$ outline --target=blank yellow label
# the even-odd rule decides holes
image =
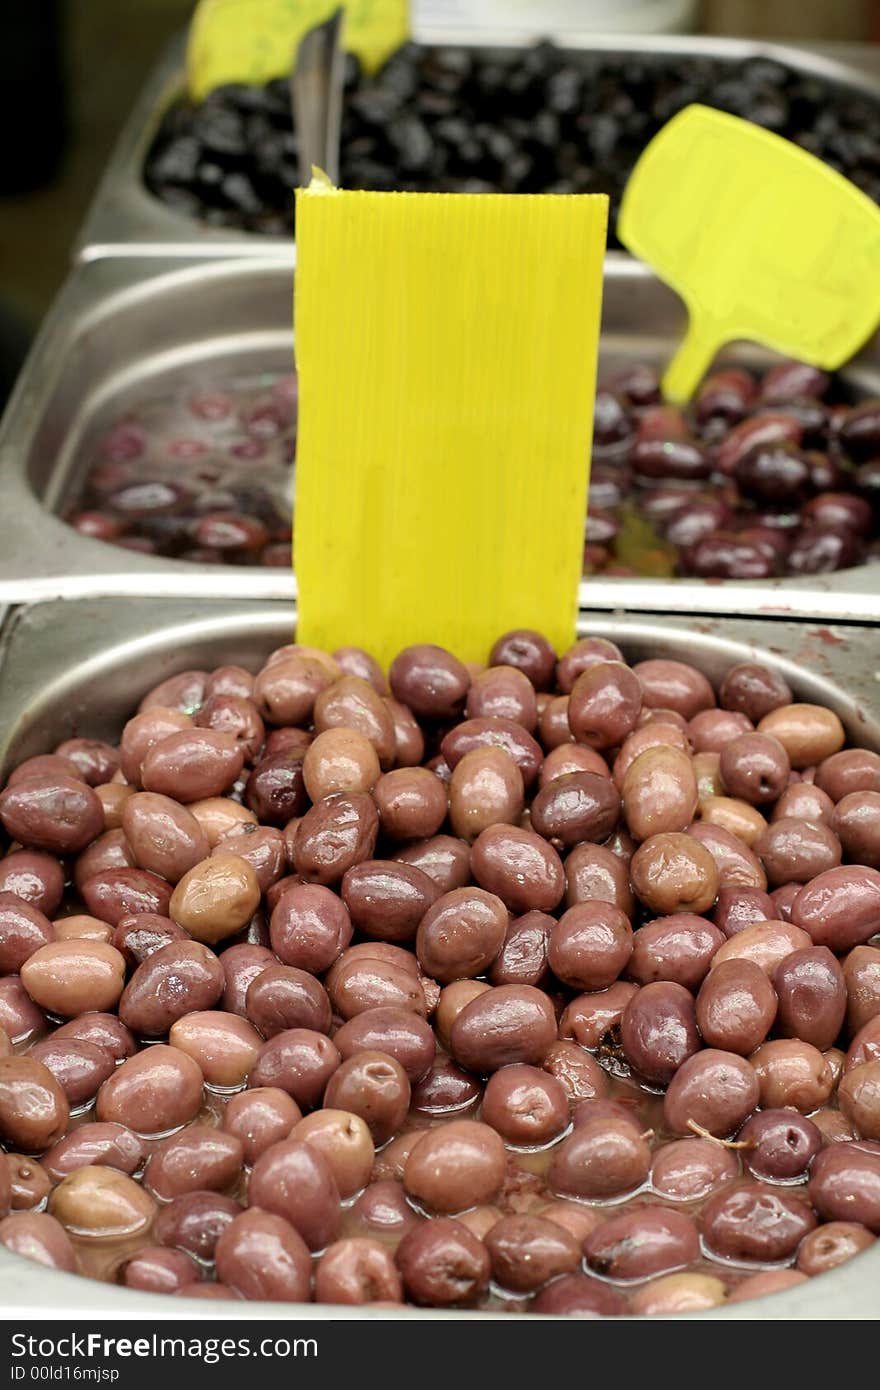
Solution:
[[[858,349],[880,322],[880,211],[862,190],[798,146],[735,116],[694,103],[670,120],[644,150],[626,187],[617,228],[622,242],[683,296],[690,314],[689,332],[663,378],[664,395],[677,403],[689,399],[718,349],[734,339],[747,339],[825,368],[836,369]]]
[[[461,195],[330,191],[313,186],[297,193],[298,250],[295,303],[299,404],[294,553],[298,581],[300,641],[332,648],[344,643],[361,643],[386,663],[404,644],[437,641],[465,659],[484,660],[494,636],[516,625],[540,628],[561,649],[573,640],[582,559],[608,203],[605,195]]]
[[[339,6],[339,0],[199,0],[190,26],[186,63],[189,92],[193,100],[200,101],[215,87],[230,82],[262,83],[290,73],[300,38],[312,26],[328,18]],[[369,70],[375,69],[409,36],[408,0],[347,0],[342,41],[347,51],[356,53]]]

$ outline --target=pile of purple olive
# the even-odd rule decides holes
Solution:
[[[732,667],[716,690],[696,667],[660,657],[629,665],[612,641],[584,637],[559,657],[538,632],[503,635],[482,667],[429,644],[403,649],[386,675],[364,650],[280,647],[255,676],[238,666],[183,671],[149,690],[115,745],[77,735],[14,768],[0,797],[7,850],[0,869],[0,1244],[35,1261],[143,1291],[195,1297],[611,1315],[676,1313],[722,1306],[793,1287],[867,1250],[880,1232],[880,755],[850,746],[833,710],[797,700],[778,672],[753,662]]]
[[[724,368],[706,377],[693,404],[685,412],[662,404],[655,369],[639,364],[608,380],[597,393],[584,563],[586,575],[763,579],[784,575],[813,575],[860,564],[880,553],[880,400],[832,404],[836,384],[815,367],[786,362],[768,369],[760,379],[741,368]],[[82,534],[144,553],[202,563],[289,566],[296,425],[296,377],[262,377],[259,386],[219,382],[143,401],[95,439],[86,461],[83,487],[65,517]]]
[[[640,365],[622,371],[597,391],[584,564],[585,574],[687,576],[715,579],[766,579],[778,576],[807,576],[848,568],[880,555],[877,538],[880,515],[880,400],[865,400],[855,405],[833,400],[834,381],[818,369],[799,362],[780,362],[758,377],[741,367],[725,367],[709,374],[686,410],[662,404],[657,373]]]
[[[143,553],[195,562],[290,567],[291,557],[292,486],[297,424],[297,377],[276,374],[242,382],[215,381],[144,399],[91,440],[83,462],[83,483],[75,500],[64,510],[65,519],[84,535]]]

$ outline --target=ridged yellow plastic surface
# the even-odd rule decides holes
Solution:
[[[626,186],[617,233],[628,249],[655,269],[685,300],[691,318],[687,335],[663,378],[664,395],[673,402],[688,400],[718,349],[734,339],[748,339],[827,369],[838,368],[865,342],[880,322],[880,209],[851,182],[799,147],[744,120],[695,104],[675,116],[646,147]]]
[[[341,0],[199,0],[190,26],[186,62],[188,90],[194,101],[202,100],[214,87],[231,82],[261,83],[290,73],[300,38],[312,26],[328,18],[338,7]],[[409,0],[345,0],[343,40],[346,51],[357,53],[367,69],[376,69],[409,35]]]
[[[607,219],[606,196],[376,193],[329,190],[314,183],[297,194],[297,257],[295,312],[299,401],[294,553],[299,595],[298,639],[330,649],[354,641],[387,662],[404,644],[438,642],[465,659],[484,660],[493,637],[515,626],[537,626],[561,649],[573,640],[582,557]]]

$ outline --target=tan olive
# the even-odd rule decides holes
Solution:
[[[221,853],[202,861],[183,876],[172,894],[169,911],[172,918],[196,940],[211,945],[237,933],[247,924],[259,905],[261,895],[257,877],[251,865],[238,855]]]
[[[451,1029],[460,1012],[477,996],[491,988],[487,982],[474,979],[462,979],[444,986],[434,1015],[434,1024],[441,1044],[448,1049]]]
[[[818,764],[842,748],[845,741],[845,732],[839,717],[832,711],[821,706],[807,703],[793,703],[773,710],[762,718],[757,726],[757,732],[775,737],[783,746],[794,769],[801,770]]]
[[[686,1272],[666,1275],[642,1286],[633,1296],[632,1311],[641,1315],[657,1315],[666,1316],[720,1306],[725,1302],[727,1291],[723,1281],[710,1275],[693,1272]]]
[[[237,1015],[217,1010],[191,1012],[172,1025],[169,1035],[169,1043],[188,1055],[199,1065],[207,1084],[224,1088],[236,1087],[244,1082],[264,1041],[262,1037],[248,1020]]]
[[[82,914],[52,921],[57,940],[83,939],[106,942],[110,942],[115,930],[112,925],[99,919]]]
[[[303,1140],[320,1153],[330,1167],[343,1200],[352,1197],[370,1183],[375,1154],[375,1147],[367,1124],[360,1116],[341,1109],[324,1108],[304,1117],[290,1131],[290,1138]]]
[[[741,799],[714,795],[701,799],[699,810],[699,818],[705,823],[723,828],[750,847],[767,827],[767,822],[757,809]]]
[[[256,815],[245,807],[227,797],[212,797],[189,803],[186,809],[199,823],[207,838],[209,847],[213,849],[222,837],[245,824],[258,824]]]
[[[352,728],[331,727],[318,734],[307,750],[303,762],[303,774],[306,790],[313,803],[337,792],[370,792],[380,775],[379,759],[375,747],[364,734]]]
[[[125,783],[109,782],[93,788],[102,805],[104,813],[104,831],[121,828],[123,811],[126,802],[135,792],[135,788]]]
[[[78,1169],[62,1180],[52,1193],[49,1202],[49,1211],[69,1232],[82,1239],[103,1240],[141,1235],[148,1231],[156,1214],[156,1203],[145,1189],[126,1174],[105,1166],[90,1165]]]
[[[771,979],[778,965],[791,953],[812,947],[813,943],[808,933],[790,923],[780,920],[759,921],[743,929],[727,940],[716,952],[711,961],[710,972],[727,960],[736,959],[747,959],[760,967]]]
[[[30,997],[50,1013],[69,1018],[86,1012],[111,1010],[120,998],[125,981],[125,960],[121,953],[105,942],[80,938],[52,942],[38,949],[22,966],[21,979]]]
[[[44,1151],[60,1139],[65,1132],[69,1117],[69,1104],[64,1092],[52,1072],[40,1062],[27,1056],[11,1056],[0,1059],[0,1138],[23,1152]]]
[[[636,840],[644,840],[657,833],[685,831],[693,818],[698,805],[698,788],[691,757],[679,748],[667,745],[657,745],[646,749],[637,756],[626,771],[622,784],[623,807],[629,831]]]
[[[485,746],[472,749],[462,757],[453,770],[449,786],[449,816],[455,835],[472,842],[487,827],[498,824],[516,824],[523,810],[524,802],[523,777],[512,756],[501,747]]]
[[[713,796],[720,796],[724,794],[725,789],[720,770],[720,754],[712,752],[702,752],[694,755],[692,762],[700,800]]]

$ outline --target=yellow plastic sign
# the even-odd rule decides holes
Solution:
[[[689,331],[662,380],[665,397],[675,403],[688,400],[718,349],[735,338],[751,340],[826,369],[836,369],[863,344],[880,322],[880,211],[869,198],[846,179],[792,143],[739,118],[693,104],[673,118],[648,145],[636,165],[625,190],[618,226],[620,241],[681,295],[690,313]]]
[[[295,532],[299,640],[329,649],[354,640],[386,662],[410,642],[440,642],[464,659],[484,660],[494,637],[513,626],[539,627],[562,650],[574,639],[583,545],[608,203],[604,195],[579,196],[344,192],[316,182],[297,193],[296,341],[299,391]]]
[[[290,74],[300,39],[308,29],[329,17],[339,7],[339,0],[199,0],[190,26],[186,59],[188,89],[192,99],[200,102],[214,87],[233,82],[261,83]],[[409,0],[346,0],[343,39],[346,50],[358,54],[366,68],[373,71],[409,36]]]

